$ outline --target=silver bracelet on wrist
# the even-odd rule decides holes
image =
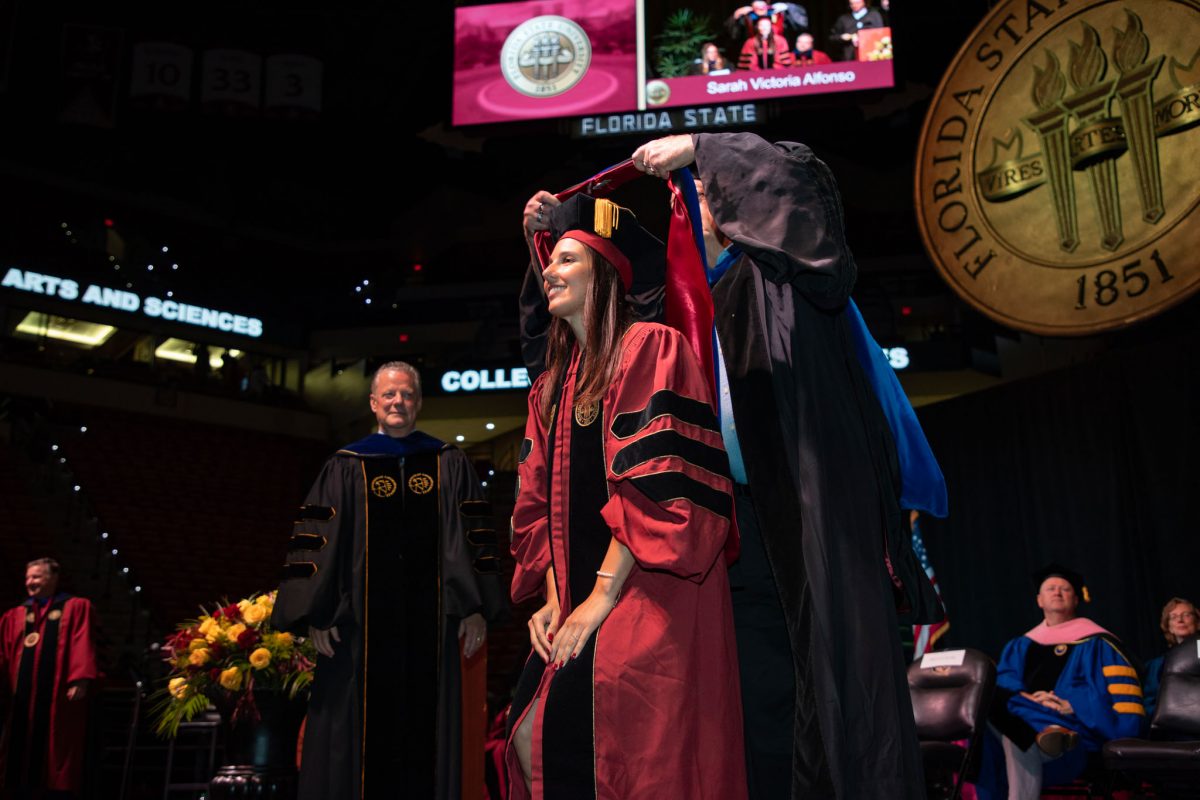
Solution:
[[[600,570],[597,570],[596,573],[597,576],[602,577],[613,579],[617,576],[613,573]]]

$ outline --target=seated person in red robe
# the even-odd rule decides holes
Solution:
[[[88,707],[85,701],[91,682],[98,677],[92,622],[92,607],[90,601],[58,592],[60,566],[54,559],[40,558],[27,563],[25,583],[28,598],[0,618],[0,707],[9,709],[0,744],[0,797],[41,797],[48,793],[69,798],[81,791]]]
[[[757,25],[757,35],[744,41],[737,67],[741,70],[760,71],[792,66],[793,56],[785,38],[774,31],[771,21],[766,18],[760,18]]]
[[[796,46],[793,52],[795,66],[807,66],[828,64],[832,63],[832,59],[825,53],[814,49],[814,38],[810,32],[801,32],[796,39]]]
[[[724,550],[731,532],[732,486],[707,377],[682,334],[660,324],[636,322],[628,297],[663,281],[664,246],[639,226],[632,213],[609,202],[578,194],[561,205],[543,191],[526,205],[525,228],[531,244],[533,231],[549,231],[558,241],[541,275],[550,321],[545,370],[530,390],[528,422],[518,464],[518,493],[512,521],[512,551],[517,563],[511,591],[515,602],[543,596],[546,604],[528,622],[533,649],[517,686],[510,716],[508,759],[512,799],[735,800],[746,797],[737,660]]]

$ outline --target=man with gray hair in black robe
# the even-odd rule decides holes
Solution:
[[[490,510],[470,462],[461,451],[415,429],[421,403],[420,374],[405,362],[388,362],[374,373],[369,401],[378,423],[378,432],[339,450],[329,459],[297,515],[271,621],[277,628],[312,637],[319,652],[303,748],[299,800],[459,799],[462,758],[484,758],[482,753],[463,753],[460,654],[469,659],[485,645],[486,620],[495,619],[503,608],[496,537]]]

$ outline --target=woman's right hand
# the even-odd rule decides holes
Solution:
[[[528,624],[532,646],[545,663],[549,661],[551,646],[551,641],[560,624],[560,607],[556,598],[552,595],[546,604],[531,617]]]
[[[562,203],[554,195],[544,190],[539,190],[526,204],[523,215],[523,223],[526,236],[531,236],[534,232],[551,230],[550,219],[550,210]]]

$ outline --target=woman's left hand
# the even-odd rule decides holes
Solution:
[[[553,640],[550,656],[550,661],[561,667],[570,659],[578,656],[587,643],[589,639],[608,616],[615,604],[607,595],[594,591],[586,600],[573,610],[560,627]]]

